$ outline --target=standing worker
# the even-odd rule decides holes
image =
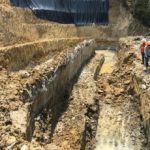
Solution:
[[[146,72],[148,69],[149,63],[148,65],[150,57],[150,41],[146,43],[148,44],[147,45],[144,50],[145,62]]]
[[[144,64],[145,60],[144,51],[146,44],[146,39],[142,39],[140,47],[141,56],[142,60],[141,64]]]

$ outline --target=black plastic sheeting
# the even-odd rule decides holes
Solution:
[[[109,0],[10,0],[11,4],[18,7],[28,7],[32,9],[35,14],[36,15],[41,18],[44,19],[48,20],[53,21],[64,23],[73,23],[78,25],[93,24],[91,23],[100,24],[108,24],[109,18],[108,20],[109,4]]]

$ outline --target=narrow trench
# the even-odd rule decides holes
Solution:
[[[74,149],[84,149],[89,146],[87,146],[88,141],[92,142],[92,139],[95,144],[94,139],[95,141],[96,130],[98,118],[99,105],[95,99],[94,98],[96,90],[96,81],[93,79],[95,70],[99,62],[99,58],[101,54],[100,55],[97,51],[94,56],[87,64],[82,70],[79,76],[79,77],[74,85],[70,94],[69,99],[68,97],[69,102],[67,110],[63,113],[55,129],[55,131],[53,135],[52,142],[54,143],[63,149],[67,150]]]
[[[92,81],[95,82],[95,86],[94,97],[91,98],[95,100],[94,101],[93,105],[89,105],[87,111],[86,115],[85,113],[86,119],[86,121],[83,141],[81,142],[83,142],[81,150],[85,150],[84,149],[88,150],[92,150],[97,149],[102,150],[104,149],[100,149],[97,147],[97,143],[99,140],[99,138],[96,138],[96,136],[99,132],[98,128],[100,119],[100,115],[99,117],[101,110],[99,100],[96,95],[97,89],[96,82],[98,81]],[[96,50],[96,54],[94,60],[98,61],[99,60],[101,55],[103,55],[105,59],[104,64],[103,64],[101,69],[100,70],[100,74],[107,74],[112,72],[114,68],[114,66],[116,62],[116,51],[114,50],[108,50],[104,49],[106,50]],[[90,66],[96,67],[96,65],[95,61],[91,61],[92,65]],[[91,71],[91,76],[93,76],[92,72]],[[104,150],[106,150],[105,148]]]
[[[43,122],[39,122],[38,116],[36,119],[35,128],[33,139],[38,141],[42,141],[41,143],[49,142],[53,143],[52,146],[55,145],[57,150],[74,150],[78,149],[83,150],[147,150],[145,146],[146,144],[146,139],[144,133],[141,117],[139,109],[139,97],[132,91],[132,87],[125,95],[126,91],[122,91],[122,82],[117,82],[117,77],[112,73],[115,68],[115,64],[117,63],[117,56],[115,51],[111,50],[96,50],[95,55],[87,64],[82,70],[76,82],[72,85],[70,90],[67,90],[68,95],[64,96],[65,102],[59,105],[53,110],[57,113],[59,109],[59,114],[57,114],[52,117],[47,114],[51,114],[51,112],[45,112],[43,118],[45,118]],[[101,69],[99,81],[95,81],[93,77],[101,55],[105,55],[105,61]],[[115,82],[121,86],[111,87],[106,81]],[[97,83],[100,84],[101,89],[97,89]],[[110,91],[112,87],[117,91]],[[129,85],[128,81],[126,81],[125,85]],[[115,92],[116,98],[111,92]],[[50,131],[50,123],[51,127],[52,131]],[[111,80],[115,77],[114,81]],[[125,73],[122,75],[126,75],[126,71]],[[49,118],[55,118],[53,120]],[[105,86],[105,90],[103,89]]]
[[[112,73],[115,68],[115,63],[117,63],[117,59],[112,51],[100,51],[99,53],[105,54],[105,62],[101,70],[101,75],[97,85],[101,87],[97,91],[101,94],[98,98],[99,102],[99,107],[98,120],[96,128],[96,139],[94,145],[90,141],[90,146],[88,147],[85,146],[85,149],[100,150],[148,150],[147,144],[147,140],[145,134],[145,133],[139,108],[140,108],[140,101],[139,96],[135,92],[133,83],[129,84],[130,80],[129,77],[122,79],[126,81],[120,81],[123,75],[129,74],[128,70],[121,70],[121,75],[118,70],[118,75],[115,75],[116,71]],[[130,68],[130,65],[126,66]],[[115,84],[112,82],[116,82]]]
[[[83,134],[81,150],[87,149],[85,150],[146,150],[146,143],[147,143],[142,122],[139,107],[139,103],[140,101],[134,90],[128,85],[131,89],[126,93],[126,91],[118,91],[123,89],[121,87],[116,89],[116,97],[113,97],[113,94],[110,92],[111,88],[116,88],[106,85],[105,97],[102,97],[98,99],[95,100],[96,87],[96,83],[93,79],[93,69],[96,65],[101,55],[105,55],[105,62],[101,69],[102,80],[101,84],[105,84],[104,77],[108,80],[112,78],[113,74],[111,74],[115,68],[115,63],[117,63],[117,59],[115,51],[105,50],[97,50],[94,58],[90,62],[84,69],[81,74],[79,79],[75,86],[80,85],[87,85],[86,89],[80,88],[78,89],[75,87],[72,92],[75,96],[79,92],[81,93],[77,97],[81,100],[82,98],[88,102],[94,99],[94,103],[86,103],[87,107],[87,110],[85,114],[86,121],[85,122],[85,129]],[[119,103],[114,101],[119,98],[118,97],[120,93],[118,92],[124,92]],[[125,84],[120,82],[116,81],[118,85],[119,84]],[[124,81],[126,85],[128,81]],[[105,102],[106,97],[107,100]],[[122,72],[123,74],[123,69]],[[110,102],[109,101],[110,98]]]

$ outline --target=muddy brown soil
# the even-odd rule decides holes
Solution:
[[[40,19],[33,15],[32,11],[28,9],[24,9],[10,6],[9,0],[0,0],[0,135],[0,150],[81,150],[135,150],[145,150],[144,147],[147,143],[146,135],[150,144],[150,111],[149,92],[150,84],[149,80],[150,76],[142,72],[144,67],[140,65],[139,53],[135,52],[130,52],[130,40],[126,37],[123,43],[125,47],[120,50],[118,57],[117,64],[115,65],[114,55],[108,51],[96,51],[96,55],[90,60],[76,77],[74,82],[67,85],[65,94],[59,98],[59,105],[54,105],[51,110],[43,109],[35,119],[35,128],[30,131],[31,138],[28,142],[26,127],[31,125],[28,120],[31,114],[26,112],[31,111],[29,106],[32,104],[32,98],[37,100],[36,96],[41,92],[46,93],[47,89],[44,84],[47,78],[54,75],[59,65],[63,67],[67,64],[68,54],[72,54],[74,46],[83,39],[95,38],[105,46],[109,45],[110,41],[114,43],[120,37],[130,34],[145,33],[149,30],[138,22],[132,16],[126,9],[121,6],[120,1],[110,0],[110,24],[107,26],[97,26],[97,25],[81,27],[77,27],[73,25],[60,24]],[[94,73],[102,53],[105,53],[105,63],[102,68],[101,72],[98,76],[98,82],[93,79]],[[51,93],[44,97],[38,97],[41,101],[47,98]],[[73,68],[69,70],[71,74],[76,68]],[[58,96],[64,90],[59,89]],[[136,79],[133,81],[133,72]],[[136,90],[133,85],[136,83]]]
[[[66,64],[68,55],[68,53],[71,53],[73,49],[71,48],[73,45],[67,49],[62,49],[61,53],[59,50],[54,51],[55,56],[54,54],[52,61],[46,59],[45,56],[41,57],[38,62],[37,60],[33,63],[31,68],[31,61],[28,65],[24,70],[20,70],[15,72],[7,70],[8,69],[1,66],[0,71],[1,76],[0,77],[0,130],[1,135],[0,142],[0,149],[4,149],[7,147],[12,146],[12,147],[17,144],[24,143],[24,139],[26,139],[26,126],[25,121],[26,123],[27,116],[26,112],[30,103],[27,99],[25,95],[31,96],[31,93],[28,91],[29,85],[34,87],[36,86],[36,82],[42,78],[49,72],[54,72],[58,65],[62,64]],[[7,56],[11,59],[8,52]],[[59,51],[59,55],[58,56],[58,51]],[[19,53],[18,56],[19,58]]]
[[[94,79],[93,80],[95,69],[99,62],[99,58],[102,54],[96,53],[95,55],[82,70],[80,75],[79,78],[75,79],[75,83],[71,89],[70,93],[67,93],[70,95],[66,95],[66,101],[63,102],[65,103],[60,104],[58,116],[58,122],[53,124],[52,122],[55,121],[56,117],[54,120],[51,119],[50,112],[46,112],[45,117],[44,116],[45,115],[40,116],[36,119],[34,136],[33,137],[33,141],[37,141],[33,144],[38,147],[38,142],[44,145],[46,141],[48,143],[50,142],[54,144],[49,144],[48,147],[51,148],[55,145],[56,149],[60,150],[79,150],[86,146],[85,145],[86,141],[85,141],[84,137],[88,129],[86,127],[86,122],[91,119],[86,119],[89,117],[93,117],[93,116],[89,114],[89,110],[95,111],[94,116],[95,114],[96,119],[93,119],[95,127],[94,130],[94,135],[89,135],[89,139],[86,137],[89,140],[95,139],[96,129],[98,117],[98,111],[99,107],[96,103],[94,98],[96,90],[96,83]],[[43,116],[44,118],[42,120],[38,120]],[[53,126],[49,127],[51,123]],[[94,140],[93,143],[95,142]]]
[[[136,58],[135,54],[131,52],[126,52],[124,56],[122,56],[119,54],[117,67],[112,73],[108,74],[104,74],[100,77],[98,82],[97,85],[99,89],[98,91],[100,103],[100,108],[99,123],[97,131],[97,143],[96,150],[106,150],[104,149],[113,150],[127,150],[125,149],[134,150],[136,149],[141,150],[145,150],[145,146],[147,143],[146,136],[145,138],[139,107],[140,109],[140,104],[139,97],[138,93],[135,92],[133,83],[132,82],[132,71],[134,67],[134,63],[133,63]]]
[[[147,145],[148,141],[145,132],[143,121],[143,117],[141,113],[140,95],[137,92],[133,83],[133,69],[135,72],[136,62],[140,61],[135,51],[131,50],[129,45],[125,45],[125,49],[122,48],[118,53],[116,58],[116,52],[105,50],[97,50],[93,57],[81,71],[79,76],[76,77],[73,83],[70,83],[66,89],[65,96],[60,98],[62,102],[50,109],[43,109],[35,119],[35,126],[33,135],[30,142],[26,142],[26,124],[24,124],[25,120],[27,117],[25,112],[28,108],[29,103],[25,103],[21,93],[26,92],[30,95],[26,89],[31,85],[42,78],[45,73],[59,64],[65,63],[66,50],[64,50],[52,60],[49,62],[45,57],[41,59],[40,66],[35,62],[36,65],[32,67],[28,66],[25,71],[15,72],[10,72],[2,67],[1,70],[1,92],[0,109],[1,113],[0,118],[0,130],[1,134],[0,147],[2,149],[19,149],[24,150],[28,149],[33,150],[37,149],[42,150],[119,150],[148,150]],[[98,77],[98,80],[94,80],[95,71],[102,55],[105,55],[105,62]],[[128,40],[127,44],[131,44]]]
[[[135,66],[135,61],[137,61],[137,57],[135,53],[129,50],[125,52],[121,51],[118,54],[118,60],[113,52],[98,50],[96,54],[81,72],[80,76],[74,85],[69,97],[66,97],[67,101],[66,104],[62,104],[61,109],[61,113],[58,123],[55,125],[52,136],[49,126],[50,122],[50,116],[45,114],[46,118],[45,119],[46,127],[42,121],[37,117],[36,124],[36,128],[34,136],[33,144],[38,147],[38,142],[44,146],[46,141],[47,142],[52,144],[48,144],[48,148],[56,147],[54,149],[69,150],[81,150],[79,149],[93,150],[149,150],[147,147],[147,138],[145,132],[140,110],[140,99],[139,94],[135,91],[134,86],[132,79],[132,71]],[[103,66],[99,75],[98,82],[93,79],[95,69],[97,65],[102,54],[106,55],[105,56],[105,62]]]

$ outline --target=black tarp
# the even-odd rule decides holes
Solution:
[[[109,0],[10,0],[12,5],[20,7],[28,7],[32,9],[35,14],[39,17],[43,19],[48,19],[48,20],[60,22],[65,23],[74,23],[80,25],[96,23],[97,24],[108,24],[108,18],[109,4]]]

